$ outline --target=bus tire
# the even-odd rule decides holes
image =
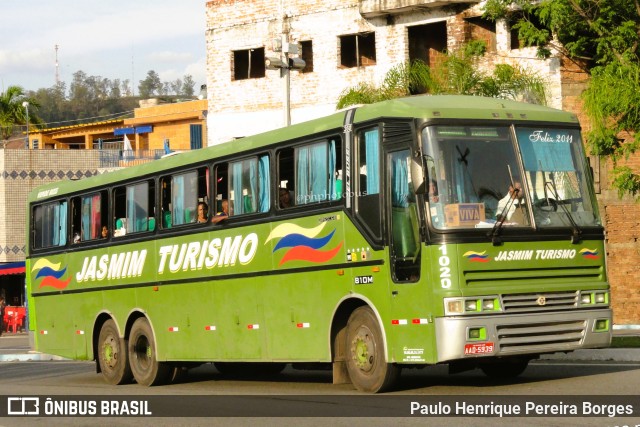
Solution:
[[[382,392],[389,389],[399,377],[400,369],[397,365],[385,362],[385,353],[381,328],[372,310],[367,305],[356,309],[351,315],[347,323],[346,340],[346,346],[347,350],[346,359],[347,370],[351,381],[358,390],[371,393]]]
[[[128,359],[127,346],[127,341],[120,337],[115,323],[112,319],[108,319],[101,327],[98,340],[98,363],[103,377],[108,384],[119,385],[132,382],[133,377]]]
[[[129,361],[133,375],[137,383],[144,386],[152,386],[165,384],[170,380],[173,373],[173,369],[171,365],[158,361],[155,341],[152,329],[147,319],[142,317],[134,321],[129,338]]]
[[[503,380],[517,378],[528,367],[529,359],[517,358],[507,359],[500,361],[483,363],[479,367],[485,375],[493,379]]]

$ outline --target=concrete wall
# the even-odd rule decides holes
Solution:
[[[4,206],[4,214],[0,216],[0,262],[9,262],[24,261],[26,256],[27,198],[30,191],[40,185],[51,182],[66,179],[79,179],[106,172],[110,169],[101,168],[100,152],[96,150],[37,150],[3,149],[0,153],[0,206]]]

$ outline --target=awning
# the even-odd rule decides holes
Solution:
[[[133,127],[129,127],[127,128],[120,128],[114,129],[114,135],[116,136],[128,134],[134,134],[135,130]]]
[[[0,263],[0,275],[23,274],[25,273],[25,263],[23,260],[22,262],[4,263]]]
[[[149,133],[153,132],[153,125],[141,125],[141,126],[121,128],[114,129],[114,136],[126,135],[137,134]]]

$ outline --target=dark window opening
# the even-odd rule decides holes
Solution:
[[[213,215],[221,215],[223,211],[223,200],[228,207],[229,190],[228,173],[228,163],[223,163],[215,167],[215,175],[214,179],[215,195],[214,194],[215,205],[212,212]],[[231,213],[227,212],[225,213],[229,214]]]
[[[437,23],[408,27],[409,49],[409,58],[410,62],[418,60],[425,62],[428,66],[433,67],[443,60],[446,55],[447,45],[447,29],[446,22],[442,21]]]
[[[522,20],[526,20],[537,28],[539,28],[542,26],[537,16],[531,15],[524,15],[523,12],[515,12],[509,15],[510,35],[510,46],[511,50],[521,49],[527,47],[526,41],[520,39],[519,33],[520,29],[518,23],[518,22]],[[528,46],[530,46],[539,46],[539,43],[535,43]]]
[[[241,80],[253,78],[260,78],[265,77],[265,59],[264,48],[256,48],[254,49],[250,49],[235,51],[233,51],[233,80]]]
[[[303,73],[314,72],[313,65],[313,48],[312,41],[304,41],[300,42],[301,48],[301,53],[300,55],[301,59],[305,61],[305,67],[300,71]]]
[[[494,52],[497,50],[496,45],[496,25],[494,21],[488,20],[481,17],[466,18],[467,25],[465,29],[465,35],[466,41],[475,41],[477,40],[485,42],[487,52]]]
[[[340,66],[350,68],[364,66],[376,65],[375,33],[373,32],[350,35],[340,36]]]

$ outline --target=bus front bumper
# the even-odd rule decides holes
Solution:
[[[481,357],[502,357],[528,355],[535,355],[558,352],[566,352],[584,348],[601,348],[610,346],[612,331],[612,310],[607,309],[596,309],[524,314],[476,316],[443,317],[435,319],[436,335],[438,344],[437,357],[438,362],[443,362]]]

